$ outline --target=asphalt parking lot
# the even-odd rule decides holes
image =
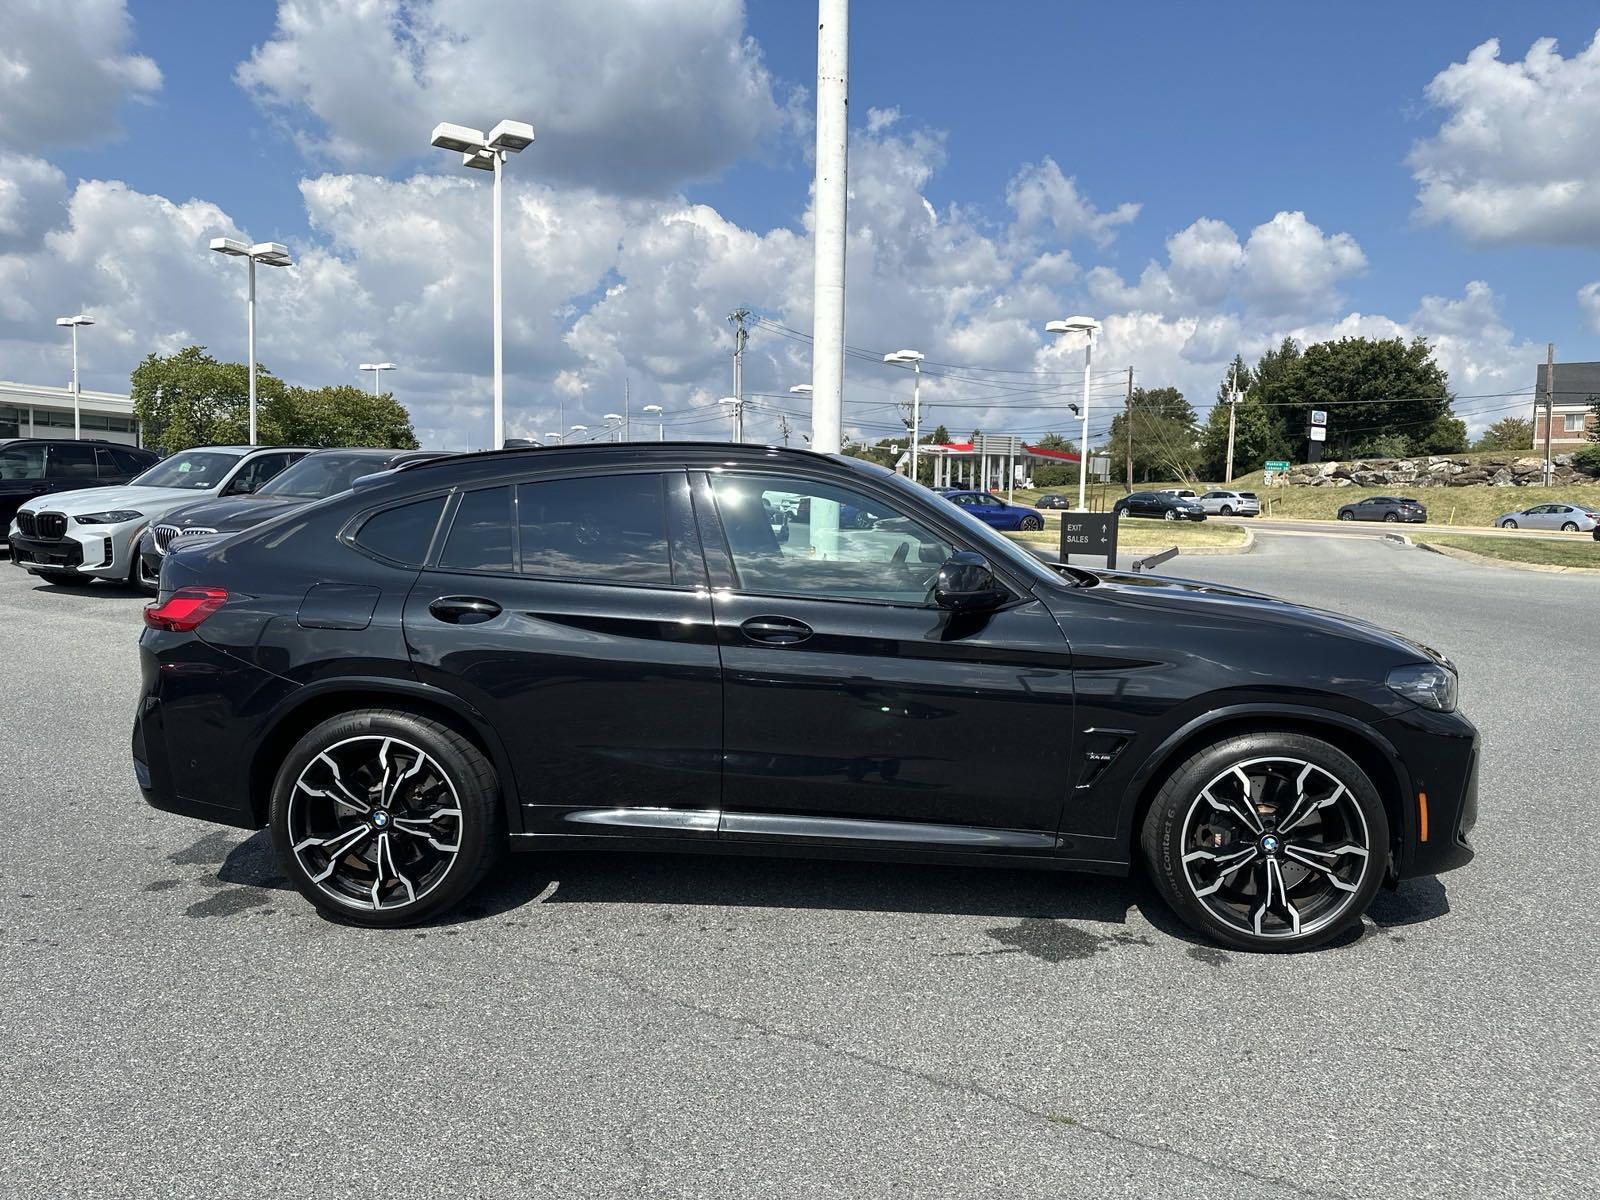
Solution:
[[[981,869],[567,854],[513,857],[457,919],[418,930],[366,932],[321,921],[281,878],[265,839],[151,811],[140,802],[127,756],[141,596],[103,585],[59,594],[0,561],[0,618],[6,631],[0,899],[0,1195],[213,1196],[1543,1196],[1595,1194],[1599,1111],[1594,842],[1599,702],[1593,623],[1600,581],[1471,565],[1366,538],[1265,536],[1250,556],[1180,559],[1161,568],[1361,614],[1440,646],[1463,668],[1463,706],[1484,732],[1479,859],[1465,870],[1382,894],[1361,936],[1296,957],[1237,955],[1190,940],[1142,882]]]

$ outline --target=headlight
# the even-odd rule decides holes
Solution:
[[[1459,683],[1457,675],[1447,668],[1436,664],[1397,667],[1388,674],[1386,684],[1394,692],[1421,706],[1441,712],[1454,712],[1457,706]]]
[[[143,513],[132,510],[114,510],[103,512],[79,515],[74,518],[78,524],[87,525],[98,525],[117,524],[141,518]]]

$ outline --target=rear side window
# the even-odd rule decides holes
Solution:
[[[439,496],[403,505],[376,513],[362,525],[354,540],[359,545],[377,555],[396,562],[418,565],[424,562],[445,500]]]
[[[521,570],[524,574],[605,582],[671,585],[672,573],[664,479],[656,473],[559,479],[521,484],[517,500]]]
[[[439,561],[439,567],[449,569],[510,572],[512,566],[511,488],[503,486],[464,493],[461,498]]]
[[[49,448],[49,461],[48,476],[53,479],[94,479],[97,475],[94,447],[77,443],[52,443]]]

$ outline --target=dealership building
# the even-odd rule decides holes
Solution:
[[[1551,420],[1550,442],[1553,451],[1569,451],[1587,443],[1589,432],[1595,429],[1590,407],[1600,396],[1600,362],[1555,363],[1553,389],[1548,381],[1546,364],[1537,367],[1534,406],[1534,450],[1542,450],[1545,443],[1546,401],[1550,400]]]
[[[0,381],[0,438],[27,437],[72,437],[74,426],[73,389]],[[135,445],[141,445],[138,425],[129,395],[85,390],[80,393],[79,426],[82,437]]]

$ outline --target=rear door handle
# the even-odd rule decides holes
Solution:
[[[805,641],[813,635],[811,627],[796,619],[780,616],[763,615],[749,618],[741,624],[740,628],[746,639],[765,644],[787,645]]]
[[[446,596],[434,600],[429,606],[430,613],[437,619],[446,623],[464,625],[481,623],[490,620],[502,612],[501,606],[490,600],[479,597],[461,596]]]

